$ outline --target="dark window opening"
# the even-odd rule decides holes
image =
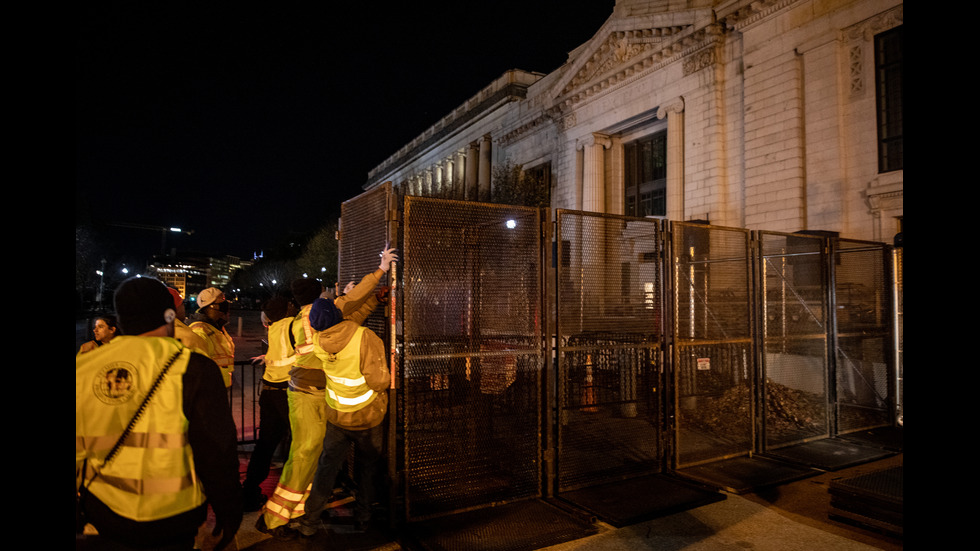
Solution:
[[[875,36],[875,59],[878,129],[878,149],[879,169],[881,173],[903,169],[903,117],[904,113],[903,96],[904,73],[903,68],[903,53],[904,37],[903,26],[893,29]]]
[[[666,216],[666,131],[662,131],[626,144],[624,148],[625,166],[624,165],[625,195],[624,211],[626,215],[639,217],[650,216]]]

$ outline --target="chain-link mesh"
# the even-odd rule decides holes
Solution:
[[[661,471],[663,466],[661,337],[663,324],[662,291],[663,256],[660,221],[649,219],[633,219],[608,215],[559,211],[557,228],[558,332],[558,469],[557,482],[559,491]]]
[[[390,184],[384,184],[347,201],[342,204],[338,249],[338,283],[341,291],[348,282],[358,283],[365,275],[373,272],[379,265],[379,254],[388,243],[388,212],[393,198]],[[378,308],[363,324],[383,338],[389,333],[389,324],[386,319],[383,308]],[[383,279],[382,284],[388,283]]]
[[[892,297],[887,266],[891,254],[883,244],[843,240],[836,241],[835,296],[837,331],[837,407],[838,433],[844,433],[890,425],[892,420],[894,401],[893,365],[890,357],[890,349],[893,345],[892,317],[889,305]]]
[[[678,408],[676,442],[677,465],[681,466],[749,452],[753,449],[754,363],[752,348],[749,247],[748,231],[691,224],[674,223],[672,234],[674,336],[674,382]]]
[[[830,425],[828,388],[829,370],[828,350],[829,325],[827,256],[825,252],[825,239],[817,236],[764,233],[759,234],[761,253],[760,275],[762,304],[761,319],[762,331],[763,411],[764,447],[769,449],[830,435]]]
[[[402,275],[404,360],[401,385],[406,511],[409,519],[417,519],[541,495],[541,413],[543,346],[541,331],[541,210],[417,197],[404,198]]]

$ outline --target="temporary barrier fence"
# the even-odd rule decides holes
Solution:
[[[891,246],[821,235],[785,234],[583,212],[542,209],[399,195],[387,185],[345,202],[340,228],[340,278],[355,281],[375,268],[379,250],[397,245],[401,257],[388,277],[393,303],[380,315],[376,331],[388,342],[393,379],[388,446],[392,512],[398,519],[415,522],[526,500],[564,498],[585,488],[748,457],[874,428],[894,426],[897,397],[895,313]]]

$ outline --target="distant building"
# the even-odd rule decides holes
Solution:
[[[216,287],[229,293],[232,278],[235,272],[243,268],[243,262],[236,256],[212,257],[155,257],[149,268],[149,275],[153,276],[179,291],[186,300],[190,300],[202,290],[209,287]]]
[[[548,74],[510,70],[370,171],[365,190],[389,181],[406,194],[480,201],[492,200],[494,169],[513,164],[546,185],[551,208],[705,221],[717,225],[790,232],[805,230],[833,231],[844,237],[888,242],[901,233],[903,214],[903,1],[896,0],[618,0],[612,14],[591,39],[569,53],[566,64]]]

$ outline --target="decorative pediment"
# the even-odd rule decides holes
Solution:
[[[669,27],[665,28],[615,32],[611,34],[593,50],[591,55],[581,65],[562,90],[563,95],[624,70],[648,57],[654,52],[663,50],[665,44],[670,42],[670,38],[683,31],[683,27]]]
[[[685,72],[703,67],[705,58],[713,60],[713,56],[705,57],[703,51],[713,45],[723,30],[720,25],[710,24],[700,29],[695,29],[694,25],[678,25],[651,27],[610,32],[603,41],[594,40],[594,45],[589,49],[584,50],[573,64],[568,75],[557,88],[556,99],[566,105],[574,104],[596,94],[648,72],[697,54],[698,63],[685,63]]]

